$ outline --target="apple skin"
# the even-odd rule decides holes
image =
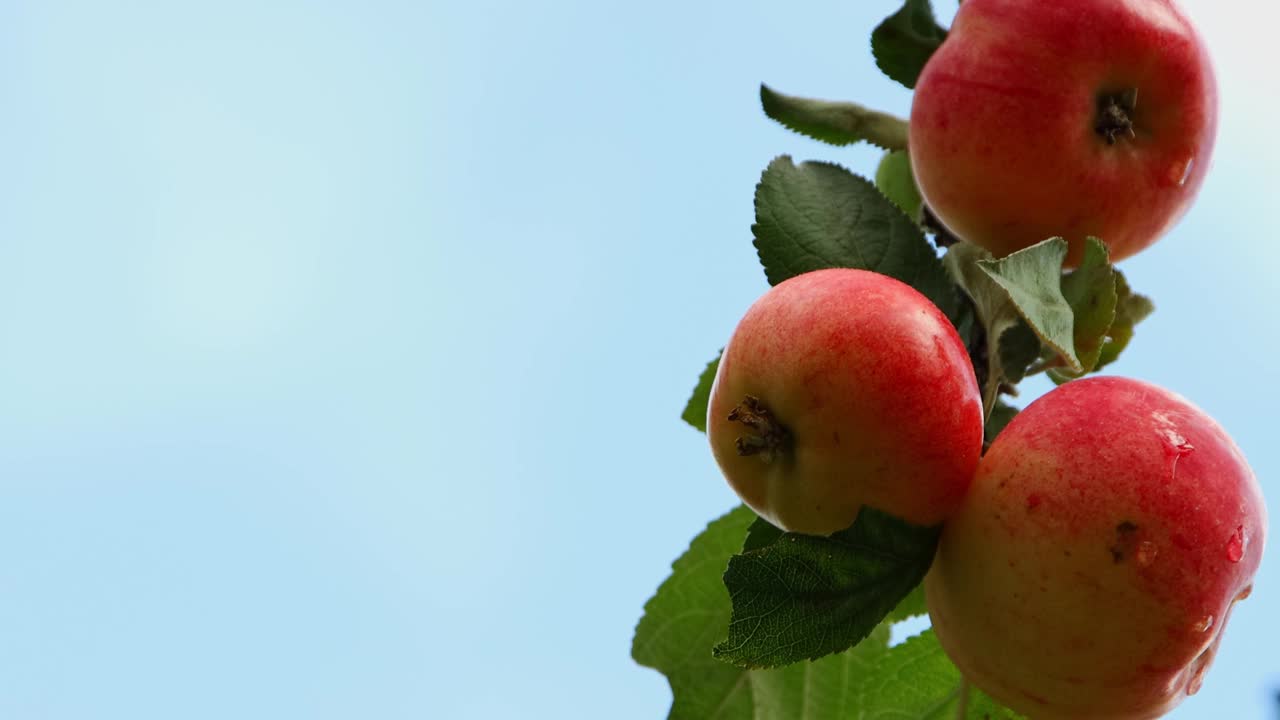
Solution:
[[[1217,124],[1217,88],[1207,51],[1183,12],[1169,0],[966,0],[960,7],[948,37],[928,61],[916,85],[910,117],[909,144],[914,173],[927,205],[951,233],[1002,256],[1056,235],[1069,240],[1068,266],[1078,266],[1087,236],[1099,237],[1109,246],[1113,262],[1128,257],[1151,245],[1177,222],[1194,199],[1209,168]],[[1096,129],[1099,95],[1137,89],[1133,138],[1122,132],[1111,145]]]
[[[1130,379],[1107,377],[1072,381],[1036,400],[998,435],[983,458],[963,505],[946,525],[925,588],[932,624],[945,651],[969,681],[1012,709],[1039,720],[1062,718],[1131,719],[1159,717],[1197,690],[1216,651],[1233,604],[1248,595],[1263,552],[1267,516],[1259,485],[1239,449],[1216,422],[1181,397],[1155,386]]]
[[[824,535],[850,527],[864,503],[918,525],[937,525],[957,507],[972,479],[981,451],[984,430],[981,400],[971,361],[957,332],[939,308],[910,286],[882,274],[854,269],[826,269],[795,276],[775,286],[753,304],[738,325],[723,354],[709,400],[707,431],[714,457],[732,488],[759,516],[788,531]],[[749,396],[756,398],[790,434],[789,446],[774,456],[740,454],[736,442],[752,430],[729,416]]]

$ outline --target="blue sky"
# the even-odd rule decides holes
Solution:
[[[751,191],[773,155],[830,159],[870,173],[875,152],[819,146],[767,122],[757,108],[759,81],[791,93],[854,99],[905,115],[910,95],[874,70],[865,37],[894,3],[653,2],[620,7],[570,0],[550,2],[99,2],[3,0],[0,20],[0,556],[0,718],[652,718],[664,716],[670,697],[663,677],[630,662],[629,641],[641,607],[695,532],[734,503],[700,436],[677,420],[689,387],[765,283],[750,245]],[[1277,195],[1274,90],[1264,18],[1245,23],[1227,3],[1189,2],[1217,59],[1223,97],[1218,155],[1198,205],[1170,237],[1124,266],[1132,284],[1160,305],[1116,370],[1169,386],[1213,413],[1247,452],[1273,504],[1280,495],[1271,409],[1279,403],[1273,299],[1277,253],[1265,218]],[[1208,683],[1174,718],[1272,717],[1278,572],[1266,561],[1252,598],[1238,608]]]

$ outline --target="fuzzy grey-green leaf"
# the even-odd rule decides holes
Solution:
[[[1116,318],[1117,304],[1116,271],[1109,261],[1109,250],[1100,240],[1090,237],[1086,242],[1084,255],[1079,267],[1062,277],[1061,286],[1063,295],[1072,309],[1074,320],[1073,338],[1075,351],[1082,365],[1081,373],[1091,372],[1097,365],[1106,336]]]
[[[832,145],[842,146],[865,141],[887,150],[899,150],[906,147],[908,134],[907,122],[900,118],[853,103],[805,98],[780,93],[762,84],[760,90],[760,97],[763,109],[767,116],[793,131]]]
[[[1096,366],[1099,370],[1116,361],[1132,339],[1135,331],[1135,326],[1151,314],[1155,308],[1153,302],[1147,297],[1133,292],[1122,272],[1117,270],[1115,279],[1117,296],[1116,316],[1099,353],[1099,359]]]
[[[1084,368],[1074,349],[1074,314],[1062,291],[1062,266],[1069,246],[1063,238],[1051,238],[998,259],[979,260],[977,264],[982,271],[1006,292],[1017,311],[1042,341],[1051,346],[1074,372],[1081,372]]]

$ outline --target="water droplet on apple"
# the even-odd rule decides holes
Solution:
[[[1195,166],[1195,158],[1191,157],[1181,162],[1176,162],[1170,166],[1169,179],[1174,182],[1180,187],[1185,185],[1192,173]]]
[[[1170,417],[1160,412],[1153,412],[1151,416],[1156,425],[1155,430],[1165,446],[1167,451],[1172,458],[1170,473],[1165,480],[1170,482],[1176,479],[1179,459],[1192,453],[1195,449],[1194,445],[1184,436],[1179,432],[1176,424]]]
[[[1195,694],[1201,689],[1205,675],[1215,656],[1222,637],[1219,632],[1210,644],[1193,662],[1189,669],[1190,674],[1186,688],[1186,694],[1190,696]]]
[[[1149,567],[1155,559],[1158,553],[1158,547],[1154,542],[1148,541],[1141,541],[1138,545],[1135,555],[1135,560],[1140,567]]]
[[[1173,428],[1162,428],[1159,432],[1171,451],[1175,454],[1180,455],[1186,455],[1191,453],[1195,448],[1189,440],[1180,434]]]
[[[1229,562],[1236,563],[1242,559],[1247,542],[1243,526],[1239,526],[1228,540],[1226,548],[1226,555]]]
[[[1194,632],[1202,633],[1206,632],[1213,627],[1214,621],[1214,615],[1206,615],[1193,623],[1192,628]]]
[[[1205,674],[1209,664],[1207,660],[1201,661],[1207,653],[1196,660],[1196,665],[1193,670],[1186,689],[1186,694],[1189,696],[1196,694],[1202,687]]]

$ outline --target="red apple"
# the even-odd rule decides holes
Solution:
[[[1185,15],[1170,0],[965,0],[946,39],[925,66],[916,86],[910,119],[909,146],[914,174],[927,204],[950,232],[1002,256],[1055,235],[1069,240],[1068,266],[1079,263],[1087,235],[1099,237],[1109,246],[1113,261],[1128,257],[1151,245],[1174,225],[1194,199],[1209,166],[1216,128],[1216,84],[1205,48]]]
[[[725,348],[710,396],[707,431],[713,453],[729,484],[755,512],[783,530],[824,535],[850,527],[864,503],[919,525],[937,525],[957,506],[970,482],[980,454],[983,437],[983,416],[979,391],[967,351],[952,324],[934,304],[907,284],[877,273],[852,269],[827,269],[792,277],[771,289],[750,307]]]
[[[1006,705],[1037,720],[1158,718],[1197,690],[1219,644],[1233,604],[1248,595],[1263,552],[1267,516],[1259,487],[1240,450],[1217,423],[1184,399],[1158,387],[1128,379],[1109,377],[1073,381],[1036,400],[1002,431],[983,458],[963,505],[946,525],[925,588],[933,626],[944,649],[969,681]]]

